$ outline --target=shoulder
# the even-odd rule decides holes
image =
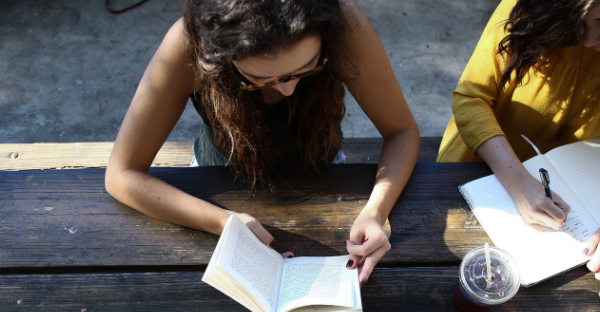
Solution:
[[[163,39],[151,61],[149,68],[155,69],[153,74],[166,77],[172,77],[167,79],[173,79],[185,84],[193,90],[195,81],[194,63],[190,58],[189,50],[188,37],[184,27],[183,19],[181,18],[173,24]]]
[[[170,57],[181,59],[189,60],[188,53],[188,37],[184,25],[183,18],[179,18],[171,27],[165,36],[158,50],[163,49],[163,52],[168,52]]]
[[[184,92],[188,95],[194,92],[195,76],[195,72],[189,57],[188,50],[187,37],[183,28],[182,20],[180,19],[172,25],[162,41],[147,67],[141,82],[143,84],[157,90],[160,89],[167,93],[178,92]]]
[[[348,29],[350,36],[355,35],[362,30],[364,31],[366,27],[372,27],[369,21],[365,15],[362,10],[354,1],[350,0],[340,0],[340,5],[342,13],[345,19],[346,25]]]
[[[498,43],[508,34],[505,30],[505,26],[508,19],[513,9],[517,2],[517,0],[503,0],[498,6],[490,18],[482,34],[482,39],[486,38],[493,42]]]

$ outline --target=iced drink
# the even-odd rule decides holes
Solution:
[[[454,292],[454,302],[459,309],[464,312],[476,312],[483,311],[492,306],[504,303],[513,297],[518,291],[520,284],[520,277],[518,268],[515,261],[507,252],[495,247],[489,247],[490,251],[491,267],[491,278],[488,278],[488,273],[484,246],[471,251],[464,257],[459,270],[459,280]]]

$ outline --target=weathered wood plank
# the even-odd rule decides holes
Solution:
[[[351,138],[349,139],[344,139],[342,148],[347,157],[346,162],[351,164],[359,163],[378,164],[380,154],[383,144],[383,138]],[[419,154],[418,162],[423,163],[431,163],[436,161],[439,148],[442,137],[421,137],[420,153]]]
[[[104,189],[104,169],[80,169],[69,170],[0,172],[0,267],[7,268],[15,267],[153,265],[194,265],[207,263],[217,242],[216,236],[154,219],[115,201]],[[297,255],[334,255],[346,253],[344,241],[356,216],[368,200],[374,181],[376,165],[338,165],[320,169],[322,174],[310,173],[304,174],[284,173],[274,178],[279,192],[261,191],[250,197],[246,188],[234,183],[229,169],[215,167],[193,168],[152,168],[151,173],[190,194],[231,210],[249,213],[257,217],[277,239],[280,251],[292,250]],[[458,185],[490,173],[484,164],[434,164],[418,164],[412,177],[390,216],[392,250],[382,259],[382,263],[437,263],[450,261],[457,262],[470,249],[489,240],[457,190]]]
[[[168,273],[76,274],[42,275],[3,275],[0,279],[0,305],[3,311],[41,310],[62,311],[113,311],[117,310],[138,311],[246,311],[241,305],[201,281],[202,272],[172,272]],[[458,311],[453,302],[453,293],[458,277],[457,267],[440,267],[438,268],[380,268],[375,270],[362,290],[362,296],[364,311]],[[515,298],[505,304],[491,308],[487,311],[600,311],[597,282],[592,274],[581,267],[528,289],[522,287]]]
[[[114,142],[78,142],[76,143],[42,143],[20,144],[0,144],[0,170],[20,170],[53,169],[92,168],[101,168],[106,167]],[[153,161],[152,166],[161,167],[182,167],[189,166],[194,155],[192,149],[193,141],[179,142],[170,142],[165,143]]]
[[[44,143],[22,144],[0,144],[0,170],[11,170],[62,169],[85,168],[101,168],[106,167],[114,142],[81,142],[79,143]],[[383,143],[382,138],[350,138],[343,141],[343,149],[347,157],[346,163],[368,163],[377,164]],[[193,157],[192,145],[194,141],[176,142],[166,141],[151,165],[154,167],[188,167]],[[440,137],[425,138],[421,139],[421,148],[418,162],[435,162],[439,145],[441,141]]]

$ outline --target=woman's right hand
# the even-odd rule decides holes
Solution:
[[[516,187],[509,191],[515,203],[525,222],[531,224],[538,224],[552,228],[556,230],[561,228],[567,215],[571,209],[569,205],[557,194],[553,192],[554,202],[546,196],[544,188],[540,181],[536,179],[527,172],[524,177],[516,182]]]
[[[505,136],[495,136],[483,143],[476,151],[490,167],[498,179],[512,197],[525,222],[550,227],[556,230],[560,229],[565,219],[571,208],[559,195],[553,192],[554,203],[550,198],[546,197],[544,188],[539,179],[534,178],[526,169],[514,152]]]
[[[271,247],[272,249],[276,249],[277,245],[276,241],[273,237],[262,225],[256,218],[248,214],[242,213],[235,213],[261,241],[266,245]],[[293,252],[287,251],[289,252],[280,253],[283,258],[293,258],[294,256]]]

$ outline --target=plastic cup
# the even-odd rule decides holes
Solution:
[[[454,292],[454,301],[456,306],[463,312],[476,312],[483,311],[492,306],[501,304],[512,298],[517,292],[520,286],[520,275],[516,262],[507,252],[495,247],[489,247],[490,251],[492,278],[488,279],[485,251],[485,247],[479,247],[472,250],[464,257],[459,269],[459,280]]]

